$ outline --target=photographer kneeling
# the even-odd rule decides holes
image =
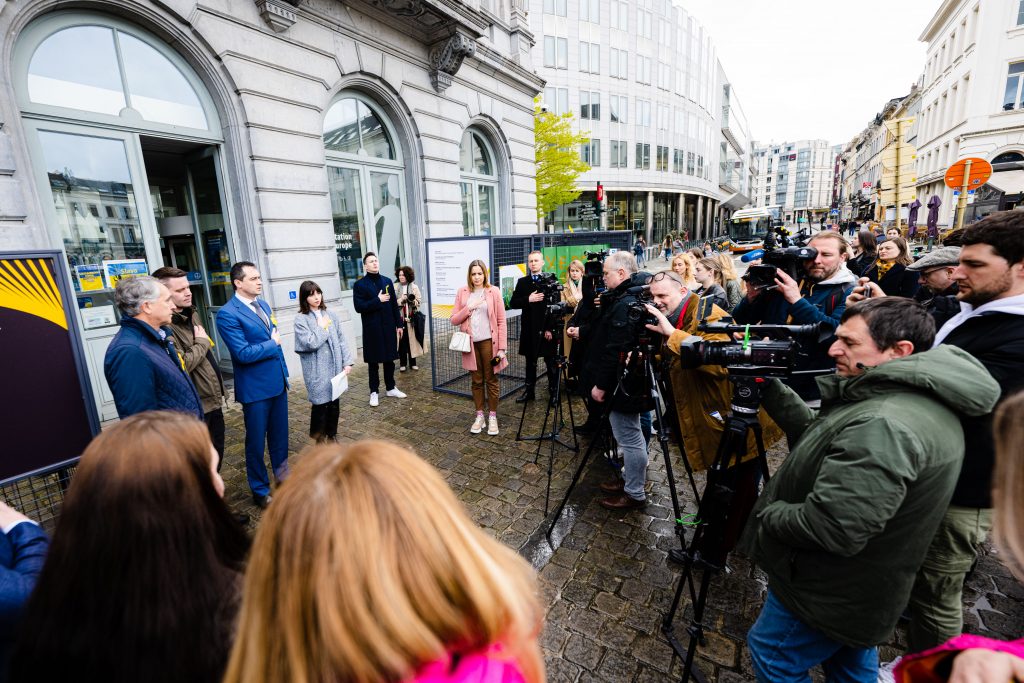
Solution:
[[[600,504],[607,509],[624,510],[639,508],[647,505],[644,490],[648,457],[647,444],[640,427],[640,413],[650,410],[649,394],[642,391],[626,392],[618,390],[623,360],[636,344],[635,331],[629,319],[629,308],[638,303],[638,294],[630,289],[646,284],[647,275],[637,276],[638,267],[634,255],[625,251],[620,251],[608,256],[603,265],[603,279],[607,289],[601,298],[600,315],[592,325],[588,335],[595,343],[589,344],[582,375],[584,386],[590,388],[590,397],[596,402],[605,406],[610,404],[609,421],[615,439],[623,454],[624,466],[624,478],[600,485],[602,490],[615,495],[601,500]]]
[[[763,608],[747,639],[758,681],[805,679],[811,666],[823,664],[827,680],[877,681],[877,645],[888,640],[908,599],[917,572],[951,498],[963,458],[964,436],[958,417],[989,413],[999,396],[999,386],[979,362],[960,349],[944,345],[931,349],[936,330],[932,318],[922,306],[908,299],[888,297],[859,303],[846,309],[828,354],[836,361],[837,374],[816,379],[822,395],[822,412],[810,409],[792,389],[772,379],[764,394],[764,405],[794,446],[759,498],[746,527],[740,549],[766,571],[769,591]]]
[[[815,258],[802,262],[802,276],[798,281],[779,268],[773,284],[763,287],[756,286],[754,281],[748,280],[747,296],[733,310],[734,321],[741,324],[791,324],[800,325],[824,322],[835,330],[846,307],[845,301],[857,279],[846,267],[850,246],[840,234],[832,232],[821,232],[811,238],[807,245],[817,251]],[[796,370],[831,369],[835,364],[828,356],[828,342],[805,348],[807,355],[798,362]],[[813,377],[796,376],[787,381],[805,400],[819,399],[818,390]],[[765,264],[770,261],[771,251],[765,257]]]

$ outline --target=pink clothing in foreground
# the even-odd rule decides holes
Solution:
[[[492,286],[485,289],[491,335],[493,353],[497,354],[500,351],[507,351],[507,331],[504,305],[499,287]],[[457,293],[453,308],[451,319],[452,324],[458,326],[464,332],[471,334],[470,318],[472,313],[467,306],[471,294],[468,287],[461,287]],[[462,365],[465,370],[476,371],[475,353],[462,353]],[[499,372],[508,366],[508,361],[506,357],[494,369],[495,373]]]
[[[452,671],[452,658],[450,654],[446,658],[431,663],[423,667],[416,677],[407,683],[525,683],[525,679],[516,662],[501,655],[501,645],[494,645],[484,652],[463,656],[459,659],[456,668]]]
[[[950,666],[941,667],[945,675],[938,673],[937,669],[949,659],[965,649],[983,649],[1011,654],[1024,659],[1024,639],[1013,641],[1001,641],[974,635],[965,634],[952,639],[940,646],[926,651],[905,656],[895,668],[894,675],[896,683],[940,683],[946,680]]]

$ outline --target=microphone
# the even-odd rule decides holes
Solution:
[[[743,255],[740,260],[744,263],[748,263],[754,260],[761,259],[765,253],[765,249],[758,249]]]
[[[867,366],[860,362],[856,363],[857,368],[863,371],[870,370],[868,369],[873,370],[875,366]]]

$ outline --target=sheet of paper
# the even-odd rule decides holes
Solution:
[[[332,390],[332,401],[338,399],[348,388],[348,379],[346,373],[340,373],[331,379]]]

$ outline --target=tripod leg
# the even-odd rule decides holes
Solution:
[[[599,438],[608,427],[604,427],[601,434],[595,436],[590,445],[584,453],[562,500],[555,512],[547,531],[546,536],[550,542],[552,537],[552,533],[555,525],[563,512],[573,491],[577,485],[597,443],[604,440]]]

